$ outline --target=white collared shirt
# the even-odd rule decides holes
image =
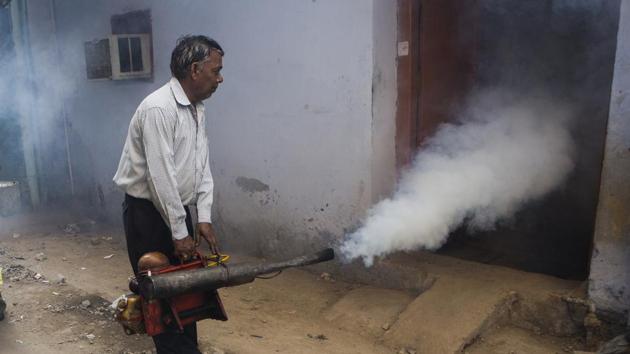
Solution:
[[[177,78],[172,78],[169,82],[145,98],[138,107],[130,122],[128,133],[117,171],[113,179],[114,183],[125,192],[133,197],[151,200],[169,226],[175,239],[182,239],[188,235],[184,205],[197,205],[198,222],[211,222],[211,207],[213,200],[213,179],[210,171],[208,147],[205,125],[204,107],[203,103],[191,104]],[[197,120],[193,115],[196,108]]]

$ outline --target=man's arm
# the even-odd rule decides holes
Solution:
[[[211,220],[211,210],[213,202],[213,190],[214,185],[210,167],[207,139],[203,139],[206,140],[203,145],[205,148],[204,166],[202,174],[202,179],[197,198],[197,213],[198,215],[197,236],[203,238],[207,241],[212,253],[218,254],[219,250]],[[205,138],[205,133],[203,135]]]
[[[197,198],[197,205],[198,223],[211,223],[211,210],[213,202],[213,193],[214,185],[209,162],[209,156],[207,142],[202,146],[206,146],[204,161],[204,167],[202,171],[202,177]]]
[[[152,197],[152,201],[171,229],[177,256],[184,256],[191,255],[194,250],[194,242],[185,239],[189,236],[185,221],[186,213],[179,194],[174,163],[174,151],[175,117],[160,108],[151,108],[145,112],[142,121],[142,138],[147,164],[147,179]]]

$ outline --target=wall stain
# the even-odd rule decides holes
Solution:
[[[270,190],[269,186],[257,179],[240,176],[236,178],[235,182],[238,187],[245,192],[251,193],[260,192],[265,192]]]
[[[630,223],[628,219],[628,215],[630,214],[629,206],[622,200],[614,196],[610,196],[606,201],[606,205],[610,218],[611,225],[610,225],[613,237],[618,238],[623,238],[626,230],[630,229]]]

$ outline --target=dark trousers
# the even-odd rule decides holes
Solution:
[[[137,264],[140,257],[146,253],[156,251],[165,254],[170,260],[172,264],[178,264],[179,260],[174,254],[174,249],[171,231],[151,201],[126,195],[123,204],[123,220],[129,258],[134,273],[138,273]],[[184,333],[173,331],[153,336],[154,343],[158,354],[200,354],[198,347],[196,323],[184,326]],[[186,208],[186,223],[189,234],[193,236],[192,220],[188,208]]]

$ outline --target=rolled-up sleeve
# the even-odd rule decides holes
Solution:
[[[211,223],[211,210],[213,202],[213,194],[214,184],[210,168],[207,139],[203,133],[204,141],[203,140],[204,154],[202,176],[197,198],[197,206],[198,222]]]
[[[142,138],[145,152],[147,167],[147,179],[152,198],[152,202],[168,223],[174,238],[179,240],[189,236],[185,221],[186,213],[179,194],[178,189],[174,159],[174,141],[176,121],[176,115],[161,108],[151,108],[143,113],[142,126]]]

